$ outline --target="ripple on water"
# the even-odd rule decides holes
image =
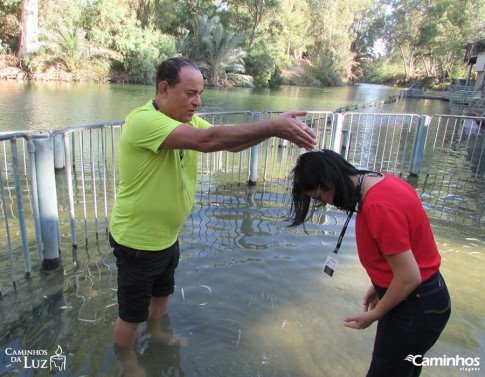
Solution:
[[[338,267],[332,279],[321,272],[326,254],[332,252],[345,216],[336,212],[330,213],[321,226],[311,224],[308,234],[289,229],[280,220],[280,209],[262,218],[260,208],[246,208],[240,213],[219,207],[221,211],[210,209],[210,219],[196,213],[199,220],[187,223],[180,237],[181,258],[177,272],[175,292],[170,299],[169,311],[170,323],[165,329],[187,340],[186,346],[165,348],[147,347],[141,330],[137,346],[140,364],[152,375],[158,370],[188,375],[212,376],[327,376],[364,375],[368,367],[375,329],[375,324],[363,332],[343,327],[343,317],[361,311],[361,300],[370,282],[357,259],[353,231],[350,227],[338,256]],[[44,348],[53,353],[58,344],[65,350],[71,375],[92,375],[121,376],[121,369],[112,349],[111,330],[117,313],[116,294],[116,268],[111,251],[105,240],[100,240],[99,244],[89,244],[87,249],[63,254],[64,272],[46,277],[35,271],[30,283],[20,283],[17,293],[8,295],[0,303],[2,344],[6,347]],[[483,295],[484,239],[466,229],[449,230],[439,221],[431,223],[436,231],[436,241],[443,255],[442,272],[447,281],[453,299],[453,313],[448,326],[430,354],[437,357],[444,354],[476,357],[483,353],[484,345]],[[452,368],[426,368],[427,376],[458,376],[460,372]],[[17,369],[18,365],[0,368],[0,374]]]

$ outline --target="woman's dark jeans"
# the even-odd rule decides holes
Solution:
[[[415,364],[411,361],[405,360],[419,355],[416,364],[420,364],[424,355],[436,342],[450,317],[451,309],[451,303],[449,293],[443,278],[439,272],[423,283],[403,301],[384,316],[378,322],[372,360],[367,377],[418,377],[421,372],[421,366]],[[381,299],[387,289],[375,286],[378,295]]]

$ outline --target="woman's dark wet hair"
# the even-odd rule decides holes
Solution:
[[[187,67],[200,71],[200,70],[194,63],[189,60],[179,57],[174,58],[170,58],[162,62],[159,66],[157,71],[156,80],[156,90],[158,93],[160,81],[166,81],[171,88],[180,82],[179,74],[182,68]]]
[[[299,156],[296,165],[292,171],[293,177],[293,186],[292,190],[290,211],[287,220],[291,221],[290,227],[299,225],[303,223],[312,216],[317,206],[310,206],[311,198],[306,193],[320,188],[324,191],[335,190],[333,205],[340,209],[348,211],[354,211],[360,199],[360,195],[357,191],[354,183],[350,177],[370,171],[357,169],[339,154],[331,150],[325,149],[308,152]]]

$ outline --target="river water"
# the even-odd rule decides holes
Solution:
[[[94,84],[74,84],[54,82],[41,83],[35,82],[29,83],[13,81],[0,81],[0,131],[13,131],[46,129],[51,130],[124,119],[131,109],[144,103],[154,96],[154,88],[148,85]],[[398,96],[401,88],[365,84],[360,86],[329,88],[294,87],[283,87],[278,90],[239,88],[230,88],[224,89],[206,88],[202,96],[201,112],[238,111],[295,110],[311,110],[334,111],[340,107],[355,104],[373,103],[394,96]],[[415,113],[422,115],[430,113],[446,113],[446,102],[431,100],[418,101],[408,100],[367,110],[374,111]]]
[[[285,197],[265,197],[260,188],[236,187],[218,196],[200,197],[180,236],[182,256],[176,275],[176,286],[162,330],[182,340],[181,345],[148,346],[145,330],[141,329],[136,345],[139,363],[147,376],[179,376],[228,377],[232,376],[319,377],[364,376],[369,364],[376,324],[361,332],[343,327],[343,318],[360,310],[362,298],[370,283],[356,256],[354,229],[351,222],[340,251],[338,270],[332,279],[321,272],[326,255],[334,249],[345,215],[333,210],[323,211],[307,229],[288,229],[283,220],[287,210]],[[116,265],[106,239],[92,237],[85,246],[73,250],[66,241],[62,246],[63,273],[46,275],[36,270],[29,281],[19,281],[16,292],[10,291],[0,302],[0,376],[121,376],[123,371],[112,346],[111,331],[117,313],[116,296]],[[431,221],[442,257],[442,272],[448,283],[453,303],[452,317],[441,338],[427,356],[443,359],[442,365],[425,367],[422,376],[483,376],[485,337],[483,278],[485,237],[481,229],[432,216]],[[147,86],[4,82],[0,83],[0,131],[58,129],[123,119],[130,109],[144,103],[153,96],[153,87]],[[399,94],[400,89],[373,85],[361,85],[356,87],[322,88],[284,87],[278,91],[241,89],[205,89],[202,99],[204,103],[200,111],[333,110],[343,106],[380,101]],[[447,103],[439,101],[407,100],[365,110],[369,111],[426,114],[447,114]],[[481,371],[463,369],[446,361],[446,357],[480,358]],[[53,361],[66,359],[66,370],[50,372],[51,356]],[[37,355],[17,356],[30,350]],[[0,268],[0,274],[8,276],[7,268]]]

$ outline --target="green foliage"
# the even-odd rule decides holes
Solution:
[[[283,78],[281,69],[278,67],[276,57],[267,49],[257,49],[253,48],[246,56],[244,60],[247,74],[253,77],[253,80],[256,87],[262,87],[279,88],[283,83]]]
[[[15,50],[16,45],[18,41],[18,21],[20,17],[20,0],[3,0],[0,3],[0,52],[4,52],[6,53]]]
[[[391,84],[403,80],[404,78],[402,71],[402,64],[393,62],[386,58],[382,57],[374,60],[369,60],[363,63],[362,67],[363,69],[363,76],[362,80],[366,82],[378,84]]]
[[[317,57],[317,61],[313,67],[310,71],[313,76],[318,80],[321,86],[337,86],[342,85],[342,78],[338,75],[334,60],[331,55],[327,54],[322,54]]]
[[[268,36],[273,36],[271,26],[280,13],[280,0],[267,0],[263,1],[257,0],[226,0],[225,2],[228,6],[230,13],[228,20],[228,27],[236,31],[238,34],[246,36],[246,47],[250,48],[262,40],[269,42]]]
[[[152,29],[128,28],[121,30],[129,38],[122,38],[114,43],[114,49],[120,53],[120,60],[129,78],[129,82],[146,84],[150,84],[154,82],[156,72],[156,68],[161,61],[176,54],[175,41],[173,37],[161,33]]]
[[[303,55],[309,63],[305,70],[292,76],[289,82],[306,85],[339,85],[361,80],[384,81],[398,77],[410,81],[423,76],[436,77],[440,83],[451,77],[461,77],[467,74],[463,58],[465,45],[485,37],[485,0],[349,0],[345,1],[287,0],[76,0],[41,0],[39,4],[39,30],[43,39],[42,50],[30,62],[37,72],[53,66],[67,70],[76,79],[93,80],[109,79],[113,66],[125,82],[151,83],[157,66],[166,57],[182,55],[198,62],[211,85],[249,85],[251,76],[257,86],[277,86],[281,79],[281,70],[292,59],[302,62]],[[19,36],[20,0],[2,0],[0,4],[0,53],[10,53],[16,49]],[[375,41],[381,41],[383,60],[374,51]]]
[[[243,59],[245,54],[241,47],[244,37],[236,35],[235,31],[225,30],[218,17],[214,16],[210,18],[204,15],[198,15],[191,23],[191,32],[181,41],[180,46],[181,50],[185,56],[197,63],[204,73],[209,85],[218,86],[226,86],[233,85],[235,81],[239,83],[243,82],[250,86],[252,84],[247,76],[242,75],[245,71],[244,63]]]
[[[60,27],[50,14],[44,14],[43,24],[47,30],[44,34],[48,43],[44,48],[48,47],[47,54],[42,64],[37,60],[37,67],[45,69],[47,65],[57,62],[62,64],[68,72],[77,72],[75,78],[82,72],[86,72],[86,69],[78,66],[82,62],[93,71],[104,75],[104,81],[110,77],[110,64],[123,72],[125,82],[152,84],[155,75],[156,69],[161,60],[176,54],[175,43],[175,38],[151,27],[140,28],[140,23],[135,17],[130,4],[125,7],[114,7],[111,1],[103,0],[95,1],[92,6],[88,3],[77,2],[73,4],[67,0],[46,0],[51,3],[59,2],[63,5],[58,11],[72,26]],[[87,59],[93,52],[97,56]],[[70,31],[80,35],[69,35]],[[56,49],[56,45],[61,47]]]
[[[419,76],[439,77],[442,82],[453,72],[459,72],[463,66],[463,57],[465,45],[483,37],[485,22],[485,0],[432,0],[425,2],[418,0],[382,0],[377,3],[379,6],[373,27],[381,36],[386,45],[388,55],[395,51],[399,51],[401,62],[406,80],[410,81]]]
[[[85,33],[81,28],[69,27],[60,25],[57,29],[49,32],[44,32],[42,36],[41,47],[39,51],[32,60],[32,67],[37,69],[49,66],[60,66],[66,71],[73,75],[73,79],[81,81],[105,81],[109,70],[109,60],[112,56],[112,52],[106,49],[89,42],[85,37]]]
[[[283,83],[283,78],[282,73],[279,67],[275,67],[275,68],[268,82],[268,86],[272,89],[275,89],[280,87]]]
[[[276,63],[274,57],[267,51],[263,50],[259,50],[252,49],[244,59],[247,73],[252,76],[254,80],[254,84],[258,87],[267,87],[274,71],[275,71]]]

